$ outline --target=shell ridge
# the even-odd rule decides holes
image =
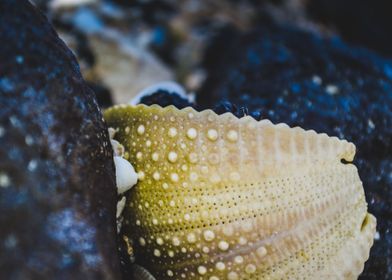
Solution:
[[[355,145],[352,143],[345,140],[340,139],[335,136],[329,136],[324,133],[318,133],[313,130],[306,130],[302,128],[297,126],[291,127],[286,124],[282,123],[274,124],[268,119],[263,119],[259,121],[247,116],[241,118],[237,118],[236,116],[229,112],[219,115],[210,109],[208,109],[198,112],[194,108],[190,107],[186,107],[182,109],[177,109],[174,105],[170,105],[165,107],[155,104],[148,106],[144,104],[132,105],[123,105],[117,105],[113,107],[106,110],[105,113],[118,108],[132,108],[136,110],[140,108],[144,110],[158,109],[164,113],[170,112],[173,113],[178,113],[182,114],[191,113],[199,115],[201,119],[207,119],[208,115],[213,115],[218,121],[218,119],[224,122],[228,119],[234,119],[240,124],[245,124],[251,122],[257,125],[258,124],[263,127],[264,125],[268,126],[272,126],[276,128],[289,128],[296,129],[307,136],[306,139],[312,135],[316,134],[320,137],[324,134],[331,138],[330,140],[334,143],[335,148],[334,150],[339,153],[336,157],[336,160],[339,160],[343,159],[349,162],[353,161],[355,154]],[[307,143],[310,140],[306,140]]]
[[[141,108],[145,109],[154,108],[158,109],[163,112],[175,112],[173,113],[182,112],[192,112],[204,117],[204,115],[210,114],[214,115],[217,119],[224,119],[228,117],[233,118],[241,122],[246,122],[251,121],[255,123],[270,124],[274,126],[284,126],[288,128],[297,128],[304,132],[311,133],[315,133],[318,135],[326,133],[319,133],[312,129],[307,130],[302,128],[298,126],[290,126],[285,123],[280,123],[274,124],[268,119],[262,119],[258,121],[247,115],[243,117],[239,118],[230,112],[226,112],[219,115],[210,109],[205,109],[201,111],[197,111],[192,107],[187,107],[179,109],[173,105],[170,105],[163,107],[157,104],[150,105],[140,104],[136,105],[124,104],[119,104],[121,105],[116,105],[112,107],[105,110],[105,112],[109,112],[118,108],[132,108],[136,109]],[[326,135],[331,138],[335,138],[340,141],[343,141],[347,142],[347,140],[342,140],[335,136],[331,136],[327,134]]]
[[[179,110],[173,106],[166,107],[138,105],[131,109],[122,106],[112,115],[107,111],[111,122],[120,127],[119,137],[124,138],[127,151],[137,167],[145,172],[145,179],[132,189],[130,200],[135,203],[127,213],[132,216],[127,232],[136,243],[141,237],[149,241],[137,246],[135,250],[146,262],[146,267],[152,270],[158,279],[174,279],[186,274],[187,280],[215,276],[225,280],[230,272],[241,272],[246,279],[258,279],[262,276],[277,278],[287,276],[286,272],[290,272],[293,278],[331,274],[336,257],[331,257],[339,246],[348,262],[342,267],[337,266],[336,275],[343,275],[348,268],[355,274],[360,267],[356,264],[357,260],[348,256],[354,243],[346,246],[340,246],[353,236],[363,249],[357,249],[358,259],[363,263],[368,256],[369,244],[368,238],[369,224],[365,224],[364,233],[359,235],[361,222],[367,210],[365,199],[357,170],[352,164],[344,165],[340,163],[341,156],[349,158],[354,155],[354,145],[346,141],[298,128],[291,128],[284,124],[273,124],[267,120],[257,121],[247,116],[239,119],[229,113],[218,115],[210,110],[199,112],[190,107]],[[161,153],[158,161],[151,160],[151,154],[158,149]],[[196,161],[190,162],[188,158],[191,153],[197,153]],[[167,136],[173,126],[176,130],[176,137]],[[167,156],[173,151],[179,154],[172,160]],[[156,170],[162,174],[153,180],[152,176]],[[175,116],[175,124],[168,122],[169,116]],[[192,171],[199,176],[197,180],[191,180]],[[147,139],[152,141],[151,148],[145,145]],[[327,272],[320,271],[320,265],[326,266]],[[254,251],[261,248],[261,257]],[[221,271],[222,264],[227,266],[225,272]],[[131,126],[127,134],[124,126]],[[167,182],[168,186],[163,188],[161,184]],[[319,256],[327,249],[325,257]],[[139,151],[143,156],[135,158]],[[186,168],[182,169],[182,163],[186,163]]]

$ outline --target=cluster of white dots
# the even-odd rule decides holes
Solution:
[[[171,126],[160,131],[158,126],[155,130],[153,123],[147,123],[136,126],[136,133],[149,150],[144,148],[136,150],[144,144],[131,143],[132,149],[135,153],[135,158],[142,168],[138,168],[139,180],[148,181],[150,176],[154,182],[162,181],[161,185],[163,190],[174,189],[176,184],[182,182],[182,186],[186,187],[189,183],[198,183],[201,176],[209,175],[211,183],[219,183],[222,179],[218,172],[211,175],[207,164],[200,164],[206,160],[211,164],[215,165],[219,163],[219,155],[211,153],[205,157],[198,152],[193,152],[191,148],[189,153],[180,150],[197,145],[199,137],[204,136],[212,144],[217,145],[221,135],[216,128],[208,128],[203,134],[196,125],[185,128]],[[179,254],[188,254],[193,251],[195,257],[201,258],[201,254],[210,254],[216,250],[223,252],[229,251],[232,245],[229,240],[218,238],[214,230],[206,229],[199,233],[190,231],[183,237],[174,235],[168,242],[164,236],[154,237],[154,242],[150,244],[150,237],[139,236],[138,243],[141,247],[148,247],[154,258],[160,259],[165,257],[174,258]],[[231,271],[225,262],[217,260],[213,268],[221,274],[207,276],[210,280],[224,279],[220,275],[226,270],[227,279],[238,279],[239,275],[237,271]],[[179,275],[183,278],[189,273],[198,274],[202,276],[212,273],[210,266],[206,263],[198,265],[195,272],[184,271]],[[229,130],[223,139],[233,143],[239,140],[238,132],[234,130]],[[161,167],[149,173],[146,168],[150,162],[156,162]],[[232,262],[240,266],[244,261],[243,255],[233,256]],[[164,138],[156,145],[151,137],[152,133],[159,133]],[[230,180],[239,181],[241,175],[237,172],[232,172],[228,175]],[[183,221],[193,221],[193,214],[185,212],[182,217]],[[168,199],[167,204],[178,211],[176,200]],[[172,269],[168,269],[165,274],[169,277],[175,277],[178,273]],[[249,264],[246,271],[252,274],[256,268],[255,264]],[[157,217],[151,217],[151,224],[157,226],[161,224]],[[165,134],[168,140],[177,144],[170,149],[170,144],[164,141]],[[150,208],[150,204],[138,205],[139,210]],[[162,167],[166,164],[160,165],[165,160],[174,167]],[[198,205],[197,198],[192,198],[192,205]],[[188,180],[182,180],[182,172],[186,173]],[[157,203],[161,208],[165,205],[162,199]],[[141,226],[143,221],[136,219],[136,226]],[[126,126],[125,133],[129,135],[132,130]],[[174,224],[174,220],[170,217],[166,224]],[[189,114],[189,119],[193,119],[195,114]],[[192,167],[199,165],[200,169]],[[159,117],[153,117],[156,121]],[[186,138],[178,138],[182,135]],[[154,151],[153,147],[159,148]],[[187,143],[185,139],[192,142]]]
[[[207,263],[198,265],[196,271],[200,275],[205,275],[216,270],[216,275],[212,275],[207,279],[238,279],[241,269],[246,273],[250,275],[255,273],[257,269],[256,263],[245,263],[245,257],[240,255],[236,255],[232,258],[234,263],[242,268],[237,268],[238,270],[232,270],[233,263],[219,260],[214,262],[214,266],[210,267]],[[184,246],[184,241],[192,245],[198,242],[198,236],[192,232],[187,234],[186,239],[183,241],[177,236],[172,237],[169,247],[172,245],[175,247],[181,247],[180,252],[185,253],[193,250],[191,246]],[[211,244],[216,238],[216,234],[211,230],[206,230],[201,234],[204,241]],[[169,268],[166,272],[166,276],[173,277],[180,273],[183,279],[186,275],[187,269],[183,272],[172,271],[174,270]],[[229,242],[222,240],[220,240],[218,244],[218,249],[223,252],[227,251],[229,248]],[[260,258],[264,258],[267,254],[267,249],[263,246],[259,246],[255,252]],[[160,259],[163,255],[162,250],[159,248],[153,248],[153,256]],[[161,246],[165,244],[164,238],[158,237],[154,240],[156,244]],[[146,241],[143,237],[139,237],[139,245],[143,247],[147,245]],[[203,246],[202,251],[207,254],[215,247]],[[167,255],[171,258],[175,257],[175,251],[171,249],[167,250]],[[247,244],[246,238],[240,238],[239,243]],[[200,254],[196,252],[195,257],[199,259]],[[225,278],[220,277],[224,271]],[[192,271],[190,275],[196,275]],[[161,248],[165,250],[165,246]]]
[[[174,171],[167,175],[167,169],[163,170],[167,177],[159,171],[153,171],[147,175],[145,169],[152,165],[148,164],[138,169],[138,179],[143,180],[151,176],[154,181],[167,180],[173,183],[178,183],[182,179],[178,171],[183,171],[191,182],[197,182],[200,177],[199,172],[209,177],[209,181],[213,183],[218,183],[222,181],[222,177],[218,174],[209,174],[208,166],[204,165],[198,170],[192,169],[184,162],[179,154],[178,148],[184,149],[197,145],[184,143],[183,138],[171,141],[178,144],[173,146],[174,150],[169,150],[166,155],[162,155],[162,151],[166,151],[170,145],[165,143],[165,134],[170,139],[174,139],[183,133],[187,139],[196,143],[200,133],[196,125],[185,128],[187,126],[180,126],[180,132],[178,127],[171,126],[167,128],[164,126],[153,125],[154,122],[148,121],[147,122],[136,126],[137,140],[141,137],[145,138],[145,146],[150,149],[153,143],[150,137],[158,133],[163,137],[159,143],[155,142],[155,146],[159,149],[150,152],[143,149],[135,150],[135,159],[141,163],[148,161],[148,156],[154,162],[160,162],[163,156],[169,162],[173,164],[180,162],[183,163],[177,169],[169,168]],[[205,160],[205,157],[200,158],[198,153],[186,150],[181,154],[186,156],[189,163],[196,164]],[[206,138],[211,142],[215,142],[220,138],[220,134],[216,128],[208,128],[205,134]],[[220,164],[220,155],[211,151],[206,157],[209,164],[216,165]],[[224,138],[230,142],[236,142],[239,138],[237,130],[229,130]],[[228,177],[231,181],[240,181],[240,174],[237,172],[231,172]],[[140,148],[138,141],[133,141],[131,145],[133,149]],[[131,131],[130,127],[126,126],[124,131],[126,135],[130,135]],[[189,113],[188,117],[190,121],[195,118],[195,113]],[[157,115],[151,115],[152,119],[159,120],[161,117]],[[209,121],[213,121],[214,117],[208,117]],[[185,181],[182,186],[186,187],[188,185]],[[169,117],[170,121],[175,118]],[[206,147],[201,146],[203,151]],[[125,156],[129,157],[129,153]]]
[[[242,140],[238,130],[234,129],[223,130],[217,125],[202,126],[197,123],[197,114],[189,113],[186,118],[176,117],[177,122],[173,124],[174,116],[149,115],[135,122],[140,124],[133,128],[126,127],[125,132],[129,137],[130,153],[138,163],[139,179],[143,180],[139,200],[133,204],[141,215],[135,215],[135,225],[139,227],[135,231],[139,245],[146,248],[143,252],[151,257],[151,262],[165,265],[171,268],[164,271],[166,277],[192,279],[199,275],[206,280],[229,279],[233,280],[243,278],[242,274],[259,275],[259,261],[270,253],[268,246],[253,246],[254,239],[248,238],[256,228],[248,221],[264,212],[268,214],[293,208],[297,204],[305,206],[324,195],[330,195],[327,191],[311,192],[303,198],[297,195],[298,188],[288,188],[285,181],[273,182],[284,186],[281,193],[271,194],[267,191],[261,194],[279,201],[280,196],[293,195],[293,201],[286,201],[281,205],[273,205],[269,209],[259,206],[259,211],[247,210],[234,215],[227,208],[233,205],[245,205],[261,197],[252,191],[222,205],[214,197],[214,192],[203,190],[203,177],[208,176],[210,182],[218,184],[224,179],[233,182],[241,182],[241,172],[234,171],[228,172],[227,178],[222,178],[221,174],[213,172],[214,166],[220,164],[219,154],[209,149],[212,145],[219,145],[222,140],[234,144]],[[222,220],[229,224],[235,222],[241,223],[241,228],[233,232],[233,227],[223,227],[219,217],[211,216],[216,214],[218,209],[223,213],[225,208],[228,216]],[[185,259],[194,258],[195,269],[176,269],[165,264],[174,264]],[[249,250],[242,253],[246,247],[252,247],[253,258],[249,258]],[[236,185],[225,186],[225,192],[231,192]],[[189,206],[181,201],[181,193],[189,202]],[[207,118],[211,122],[217,118],[212,115]],[[191,188],[198,189],[197,193],[190,192]],[[210,197],[205,201],[201,200],[202,196]],[[216,256],[231,256],[223,259]],[[248,189],[259,187],[251,185]],[[133,135],[132,130],[139,136]],[[194,194],[191,199],[187,196]],[[188,192],[183,192],[186,187]],[[198,212],[190,209],[198,209]]]

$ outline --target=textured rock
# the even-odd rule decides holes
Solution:
[[[391,61],[378,56],[371,52],[350,46],[337,39],[325,40],[316,36],[289,29],[266,24],[258,30],[246,35],[236,35],[226,36],[227,40],[224,48],[211,47],[207,56],[209,77],[197,98],[198,105],[204,108],[211,108],[221,104],[222,100],[227,100],[239,107],[247,106],[251,115],[256,112],[262,118],[269,118],[273,123],[284,122],[292,126],[298,125],[302,127],[346,139],[354,143],[358,150],[355,161],[358,167],[360,176],[363,180],[370,212],[374,213],[378,221],[378,230],[381,238],[376,241],[364,271],[363,276],[370,279],[387,279],[392,277],[391,267],[392,263],[392,234],[390,230],[392,221],[392,165],[391,161],[392,139],[392,67]]]
[[[140,104],[151,105],[156,104],[161,106],[164,107],[171,105],[173,105],[180,109],[190,106],[195,106],[186,99],[180,96],[178,93],[174,92],[170,92],[167,90],[158,89],[153,93],[152,94],[143,96],[140,100]]]
[[[74,57],[41,14],[27,1],[0,1],[0,107],[0,279],[120,279],[120,272],[117,252],[115,215],[116,207],[116,192],[112,151],[106,126],[103,121],[92,91],[86,85],[79,72],[79,67]]]

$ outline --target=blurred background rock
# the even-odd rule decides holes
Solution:
[[[34,0],[37,5],[45,11],[56,27],[62,38],[77,54],[84,75],[98,95],[100,102],[104,105],[108,105],[112,99],[116,103],[127,102],[130,97],[143,88],[155,82],[165,80],[177,80],[190,91],[196,91],[201,85],[206,75],[201,63],[204,53],[212,38],[223,30],[234,29],[244,31],[249,30],[260,24],[260,20],[269,18],[280,24],[295,26],[301,29],[323,34],[327,36],[339,34],[349,41],[375,50],[387,56],[392,54],[392,17],[388,16],[392,11],[392,2],[387,0],[347,0],[343,1],[333,0],[245,0],[241,1],[227,0],[185,0],[181,1],[165,0],[54,0],[50,1]]]
[[[189,90],[194,91],[198,89],[205,78],[205,72],[201,65],[204,52],[211,39],[222,30],[229,29],[248,30],[257,24],[258,18],[263,17],[266,9],[274,10],[269,2],[265,5],[264,1],[241,1],[209,0],[201,1],[195,0],[173,1],[169,0],[157,1],[139,0],[135,1],[117,0],[110,1],[90,0],[60,0],[44,1],[34,0],[36,4],[45,11],[48,17],[52,21],[63,40],[73,49],[79,60],[85,77],[96,91],[101,104],[107,107],[111,99],[116,103],[126,102],[141,89],[156,82],[166,80],[177,80]]]
[[[392,82],[392,0],[218,0],[133,0],[56,0],[48,1],[34,0],[35,4],[45,11],[62,38],[77,56],[84,76],[95,92],[102,108],[112,104],[129,102],[140,90],[157,82],[175,80],[184,86],[188,92],[195,92],[202,106],[215,106],[214,98],[228,98],[232,102],[243,102],[245,106],[254,107],[253,113],[279,121],[306,126],[360,143],[357,161],[364,184],[370,210],[378,219],[378,233],[371,255],[361,279],[392,279],[392,136],[391,88]],[[301,108],[295,107],[299,99],[290,100],[284,96],[297,92],[304,101],[316,100],[329,102],[325,109],[332,123],[343,124],[337,126],[327,123],[317,125],[317,120],[301,117]],[[307,46],[297,45],[302,37],[311,50],[309,58],[304,50]],[[245,50],[254,48],[260,51],[253,58],[249,58]],[[316,72],[319,59],[322,60],[320,72],[334,81],[318,76]],[[320,117],[320,110],[310,108],[314,118]],[[237,60],[232,59],[238,51],[232,49],[234,44],[239,47]],[[331,43],[323,43],[319,38],[332,38]],[[278,109],[280,113],[270,117],[271,109]],[[287,65],[292,71],[276,70]],[[239,73],[233,82],[229,73]],[[341,112],[351,113],[342,119]],[[265,59],[257,64],[251,64],[259,59]],[[244,37],[245,32],[256,35]],[[302,35],[298,31],[304,31],[310,35]],[[263,84],[258,97],[257,89]],[[367,96],[367,92],[373,93],[373,97]],[[248,94],[243,90],[248,87]]]

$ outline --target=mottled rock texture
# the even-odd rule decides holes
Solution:
[[[0,279],[120,279],[119,259],[117,254],[115,218],[116,192],[112,152],[107,131],[93,93],[86,85],[81,76],[78,65],[73,55],[58,37],[43,15],[27,1],[2,0],[0,6],[0,195]]]

